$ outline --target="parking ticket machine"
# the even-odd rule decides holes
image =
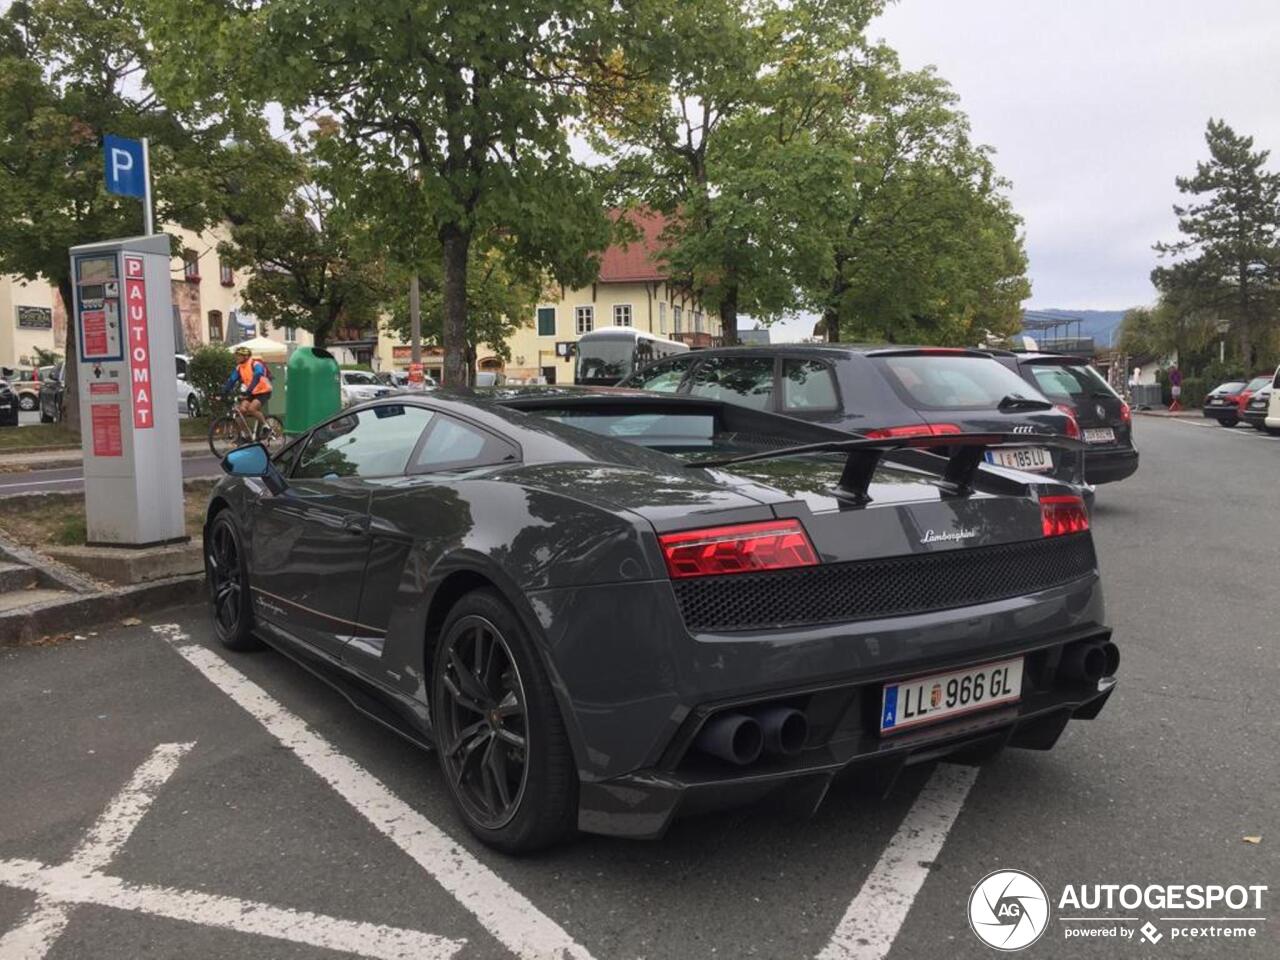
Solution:
[[[73,299],[70,321],[76,324],[77,357],[66,360],[78,364],[79,403],[84,461],[87,542],[94,545],[148,546],[185,540],[170,281],[170,240],[164,234],[86,244],[71,248]]]

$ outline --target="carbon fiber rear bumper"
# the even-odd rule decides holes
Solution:
[[[990,756],[1007,746],[1046,750],[1054,745],[1071,718],[1092,719],[1102,710],[1115,688],[1115,678],[1105,678],[1096,684],[1031,693],[1016,705],[890,737],[880,737],[864,723],[789,762],[750,768],[750,773],[724,764],[691,770],[648,770],[601,782],[581,784],[578,828],[586,832],[645,839],[661,837],[676,817],[753,802],[778,791],[786,791],[794,809],[810,813],[819,806],[835,776],[857,769],[887,791],[905,766],[949,756],[974,761]]]

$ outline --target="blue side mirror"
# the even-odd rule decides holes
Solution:
[[[222,468],[225,472],[234,476],[263,478],[267,474],[271,466],[268,454],[264,446],[258,442],[231,451],[225,455],[222,461]]]
[[[254,443],[231,451],[223,457],[221,464],[223,471],[233,476],[263,479],[269,491],[274,495],[282,494],[288,486],[284,478],[271,461],[267,451],[261,443]]]

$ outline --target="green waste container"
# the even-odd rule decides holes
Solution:
[[[341,408],[341,391],[339,377],[339,364],[332,354],[321,348],[299,346],[294,350],[287,363],[287,388],[285,428],[287,434],[303,433],[319,422],[339,412]]]

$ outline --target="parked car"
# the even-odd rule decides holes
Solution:
[[[344,407],[385,396],[390,393],[392,389],[379,382],[371,372],[356,370],[342,370],[340,375],[341,393],[341,399]]]
[[[39,386],[37,401],[41,423],[61,422],[63,415],[64,385],[63,381],[64,363],[60,362],[52,367],[46,368]]]
[[[529,387],[496,401],[465,393],[401,394],[349,409],[319,425],[271,458],[259,444],[229,452],[209,504],[203,538],[214,633],[227,648],[247,651],[264,639],[304,661],[366,711],[421,745],[436,744],[444,786],[460,818],[481,841],[512,853],[536,849],[580,831],[636,837],[660,837],[677,815],[793,789],[794,804],[817,806],[835,774],[857,767],[893,777],[908,764],[962,751],[970,762],[1006,746],[1049,749],[1072,717],[1095,718],[1113,692],[1120,651],[1110,639],[1089,519],[1078,490],[1039,475],[988,467],[982,455],[1023,437],[1004,433],[861,437],[718,399]],[[1055,435],[1042,441],[1059,451],[1083,446]]]
[[[406,372],[395,370],[381,370],[373,373],[375,380],[383,385],[394,388],[402,388],[408,385],[408,376]]]
[[[1280,435],[1280,367],[1278,367],[1272,380],[1270,396],[1266,416],[1263,422],[1264,430],[1270,435]]]
[[[1265,421],[1267,416],[1271,396],[1274,391],[1272,385],[1269,381],[1265,386],[1253,393],[1243,410],[1241,415],[1243,420],[1251,426],[1260,431],[1267,431]]]
[[[29,412],[38,410],[40,402],[40,394],[42,382],[53,368],[45,367],[43,377],[40,369],[30,368],[20,372],[16,378],[10,380],[12,388],[17,395],[20,411]]]
[[[1234,427],[1241,418],[1241,397],[1248,398],[1245,392],[1251,381],[1229,381],[1216,387],[1206,395],[1202,409],[1204,417],[1217,420],[1219,424],[1228,427]]]
[[[8,426],[15,427],[19,425],[19,397],[8,379],[0,379],[0,426]]]
[[[1110,387],[1103,376],[1083,358],[1037,352],[1011,351],[991,351],[997,360],[1036,387],[1048,399],[1071,410],[1086,446],[1085,457],[1085,479],[1091,485],[1119,481],[1133,474],[1138,469],[1139,455],[1133,443],[1132,414],[1128,403]]]
[[[192,418],[199,417],[204,411],[204,401],[200,392],[186,381],[185,377],[179,376],[177,380],[177,401],[179,414],[185,413]]]
[[[1029,437],[1026,447],[988,451],[991,461],[1011,468],[1041,472],[1067,482],[1084,484],[1083,454],[1053,451],[1033,438],[1051,436],[1080,437],[1071,407],[1053,404],[1035,387],[982,350],[827,344],[781,344],[699,350],[654,362],[622,381],[618,386],[725,400],[874,438],[941,435],[982,430],[1023,433]]]

